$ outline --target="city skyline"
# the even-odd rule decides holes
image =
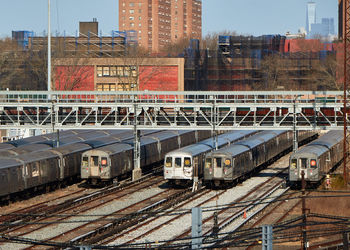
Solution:
[[[268,0],[264,1],[252,0],[239,1],[225,0],[220,0],[220,6],[216,0],[203,0],[203,17],[202,21],[203,31],[203,36],[209,33],[227,30],[236,32],[243,35],[284,34],[289,31],[295,34],[300,27],[305,27],[305,11],[307,0],[298,1],[292,0],[278,1],[280,0]],[[118,0],[77,0],[73,1],[65,0],[51,0],[51,11],[52,33],[54,36],[57,31],[61,34],[65,31],[67,35],[73,35],[79,30],[79,21],[91,21],[95,17],[99,23],[99,30],[102,30],[103,34],[109,34],[113,30],[118,30]],[[0,14],[5,22],[0,23],[0,38],[11,37],[11,31],[18,30],[26,30],[33,31],[38,35],[42,35],[47,29],[47,0],[25,1],[27,0],[14,0],[6,3],[5,8],[0,8]],[[334,18],[336,25],[335,30],[337,30],[338,10],[337,11],[338,1],[321,1],[316,1],[317,7],[317,18],[325,17]]]

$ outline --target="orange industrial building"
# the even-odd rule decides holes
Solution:
[[[66,58],[55,59],[53,64],[54,70],[54,82],[55,90],[70,90],[93,91],[135,91],[139,90],[180,91],[184,91],[184,58],[82,58],[78,59]]]

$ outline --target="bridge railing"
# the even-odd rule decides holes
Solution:
[[[296,101],[300,103],[343,103],[343,91],[321,91],[317,92],[311,91],[237,91],[231,92],[227,91],[223,92],[215,91],[188,91],[180,92],[150,91],[120,92],[83,91],[82,91],[0,91],[0,105],[6,103],[96,103],[160,103],[191,103],[195,104],[210,103],[265,103],[269,104],[292,103]]]

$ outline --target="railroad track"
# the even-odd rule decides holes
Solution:
[[[116,185],[114,184],[89,193],[90,194],[78,195],[86,191],[83,189],[64,195],[55,198],[48,201],[38,203],[26,208],[15,210],[10,213],[6,214],[2,214],[0,217],[0,233],[8,233],[10,229],[28,223],[33,220],[37,220],[40,218],[46,218],[53,214],[64,210],[68,208],[76,206],[96,199],[101,198],[107,195],[132,186],[145,181],[160,173],[163,169],[161,167],[157,167],[153,170],[148,172],[141,178],[135,181],[133,181],[129,178],[121,182]],[[68,198],[72,196],[72,198]],[[62,200],[61,202],[58,200]]]
[[[217,200],[224,196],[230,196],[229,190],[205,190],[201,195],[197,195],[175,206],[159,215],[147,220],[131,228],[129,228],[121,232],[117,235],[98,242],[99,245],[106,245],[112,247],[144,247],[146,243],[144,239],[149,239],[153,247],[165,248],[174,247],[177,241],[188,246],[190,245],[190,240],[183,240],[191,237],[191,215],[188,210],[193,207],[211,207],[211,211]],[[269,199],[273,196],[277,197],[276,192],[281,194],[288,189],[279,189],[283,181],[279,176],[270,177],[263,184],[257,185],[244,196],[234,200],[231,207],[224,209],[219,214],[219,231],[234,223],[233,217],[237,218],[242,217],[242,208],[232,208],[238,202],[246,202],[245,209],[248,207],[252,210],[260,204],[254,204],[257,199],[259,201]],[[213,216],[211,212],[203,213],[203,222],[202,229],[208,239],[211,237]],[[174,238],[165,232],[171,232],[177,235]],[[285,170],[276,170],[277,175]],[[95,242],[85,242],[90,244]],[[266,205],[270,204],[267,200]],[[237,210],[235,213],[233,209]]]

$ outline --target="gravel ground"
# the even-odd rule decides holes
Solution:
[[[202,205],[202,208],[207,207],[213,207],[226,204],[231,203],[248,193],[252,189],[265,181],[269,178],[271,173],[277,171],[270,168],[279,168],[288,166],[288,156],[285,156],[277,162],[272,165],[269,169],[263,170],[260,174],[245,181],[241,184],[229,189],[218,198],[218,200],[212,200]],[[191,214],[186,214],[180,218],[155,231],[150,234],[135,241],[135,243],[155,242],[158,241],[167,240],[183,233],[191,228]],[[132,232],[112,242],[107,245],[115,245],[122,244],[133,238],[140,236],[145,232],[151,230],[160,224],[165,222],[173,218],[173,216],[164,216],[153,220],[150,224],[143,226]],[[218,191],[212,191],[208,195],[192,202],[181,208],[182,209],[191,209],[210,197],[214,197]],[[206,212],[202,214],[203,220],[213,215],[213,212]],[[228,230],[235,225],[235,224],[226,228]],[[203,230],[205,230],[205,225],[203,225]],[[278,191],[282,193],[282,189]]]
[[[113,213],[130,205],[134,204],[139,201],[153,196],[157,193],[160,193],[165,190],[158,187],[151,187],[143,191],[135,193],[121,200],[117,200],[108,204],[82,214],[83,215],[91,215],[87,217],[79,216],[63,220],[63,222],[69,222],[82,220],[86,221],[86,220],[90,221],[102,217],[101,215],[105,214],[109,214]],[[52,226],[44,228],[23,236],[27,238],[41,240],[47,239],[63,233],[82,225],[86,222],[78,222],[76,223],[62,223]],[[0,245],[0,249],[21,249],[29,246],[28,245],[20,244],[16,244],[10,243],[8,244]]]

